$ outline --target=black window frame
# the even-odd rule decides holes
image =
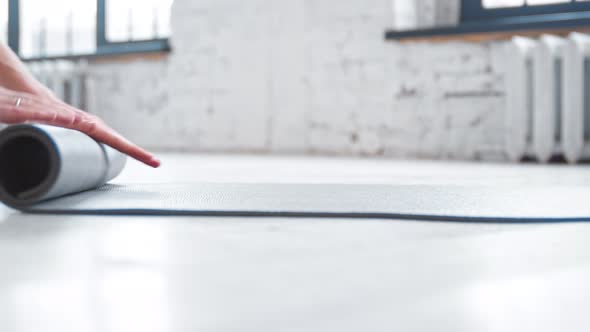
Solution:
[[[159,38],[147,40],[116,42],[108,41],[106,34],[106,27],[107,23],[106,10],[106,0],[96,0],[97,4],[96,51],[90,54],[82,54],[40,57],[36,58],[28,58],[23,60],[62,59],[93,57],[120,55],[138,53],[163,52],[167,52],[171,50],[168,38]],[[20,56],[19,52],[20,48],[20,5],[19,0],[8,0],[9,7],[8,28],[8,44],[16,54]]]
[[[406,31],[386,31],[386,38],[394,40],[412,38],[460,35],[478,33],[485,33],[553,29],[574,29],[580,27],[590,27],[590,2],[574,2],[539,5],[525,5],[517,7],[487,8],[483,7],[483,0],[461,0],[461,18],[458,26]]]

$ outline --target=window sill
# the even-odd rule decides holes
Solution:
[[[386,31],[385,36],[386,40],[405,42],[418,41],[484,41],[508,39],[515,35],[526,36],[532,37],[547,33],[562,35],[566,35],[572,31],[590,31],[590,12],[578,12],[574,13],[568,13],[522,16],[518,17],[510,17],[485,21],[464,22],[457,26],[415,30],[401,31]]]
[[[26,62],[52,60],[75,60],[86,59],[96,61],[109,60],[123,58],[152,57],[158,57],[171,51],[168,39],[159,39],[155,40],[131,42],[111,43],[99,46],[97,51],[95,53],[57,56],[34,57],[21,59]]]

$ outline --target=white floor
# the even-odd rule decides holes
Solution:
[[[375,220],[246,218],[37,216],[21,214],[0,206],[0,332],[25,331],[435,331],[561,331],[586,330],[590,322],[590,223],[526,224],[465,223]],[[282,157],[163,155],[164,166],[155,172],[132,161],[117,182],[169,182],[173,181],[236,182],[305,182],[465,184],[590,184],[590,167],[458,163]]]

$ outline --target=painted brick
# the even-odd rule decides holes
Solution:
[[[244,1],[234,0],[176,0],[172,12],[173,35],[171,40],[174,51],[164,60],[138,61],[130,63],[98,63],[93,65],[97,86],[100,115],[136,142],[154,148],[207,151],[255,151],[259,152],[376,155],[407,157],[477,159],[489,152],[500,152],[504,143],[504,87],[502,67],[502,43],[425,43],[401,44],[383,41],[383,33],[392,23],[391,0],[295,0],[291,1],[261,0]]]

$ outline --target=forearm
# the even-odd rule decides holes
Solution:
[[[45,98],[52,98],[53,94],[44,86],[40,83],[30,74],[25,66],[11,49],[0,42],[0,86],[13,90],[30,93]]]

